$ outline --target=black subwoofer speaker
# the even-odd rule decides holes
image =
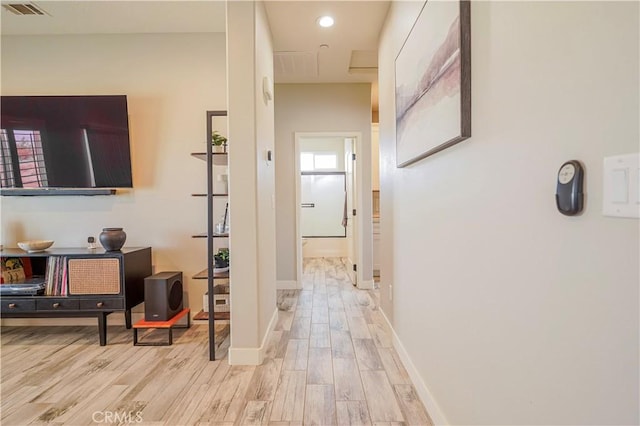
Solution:
[[[183,295],[182,272],[162,272],[148,277],[144,279],[145,321],[166,321],[172,318],[183,309]]]

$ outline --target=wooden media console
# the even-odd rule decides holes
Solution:
[[[52,248],[42,252],[28,253],[18,248],[10,248],[0,251],[0,258],[21,258],[29,262],[33,277],[46,278],[57,291],[42,295],[7,295],[0,297],[0,318],[75,317],[96,317],[98,321],[99,339],[101,347],[107,344],[107,315],[114,312],[124,312],[126,328],[132,328],[131,309],[144,301],[144,279],[152,274],[151,247],[122,249],[108,252],[101,248],[94,249],[80,248]],[[50,263],[56,261],[65,269],[62,273],[56,272],[53,278]]]

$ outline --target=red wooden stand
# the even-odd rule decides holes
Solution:
[[[133,344],[136,346],[163,346],[172,345],[173,342],[172,333],[173,328],[190,328],[190,308],[185,308],[169,320],[165,321],[147,321],[143,319],[133,325]],[[138,329],[151,329],[149,328],[162,329],[168,329],[168,342],[152,342],[146,343],[138,341]],[[186,326],[176,326],[177,321],[186,315],[187,319],[187,323]]]

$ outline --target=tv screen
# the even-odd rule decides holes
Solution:
[[[2,96],[0,106],[1,124],[0,147],[1,151],[0,166],[0,188],[132,188],[132,180],[126,95],[108,96]]]

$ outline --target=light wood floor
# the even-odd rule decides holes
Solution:
[[[115,424],[172,425],[259,425],[431,425],[430,420],[398,356],[392,347],[390,335],[378,307],[376,291],[359,291],[351,285],[340,259],[305,259],[303,290],[278,291],[279,320],[268,348],[266,360],[261,366],[229,366],[225,358],[212,362],[208,361],[207,332],[206,325],[194,325],[189,330],[174,330],[174,345],[165,347],[132,346],[132,332],[121,327],[109,327],[108,346],[98,346],[96,327],[3,327],[1,347],[1,425],[50,424],[63,425]],[[218,333],[218,357],[224,356],[229,345],[228,326],[222,325]]]

